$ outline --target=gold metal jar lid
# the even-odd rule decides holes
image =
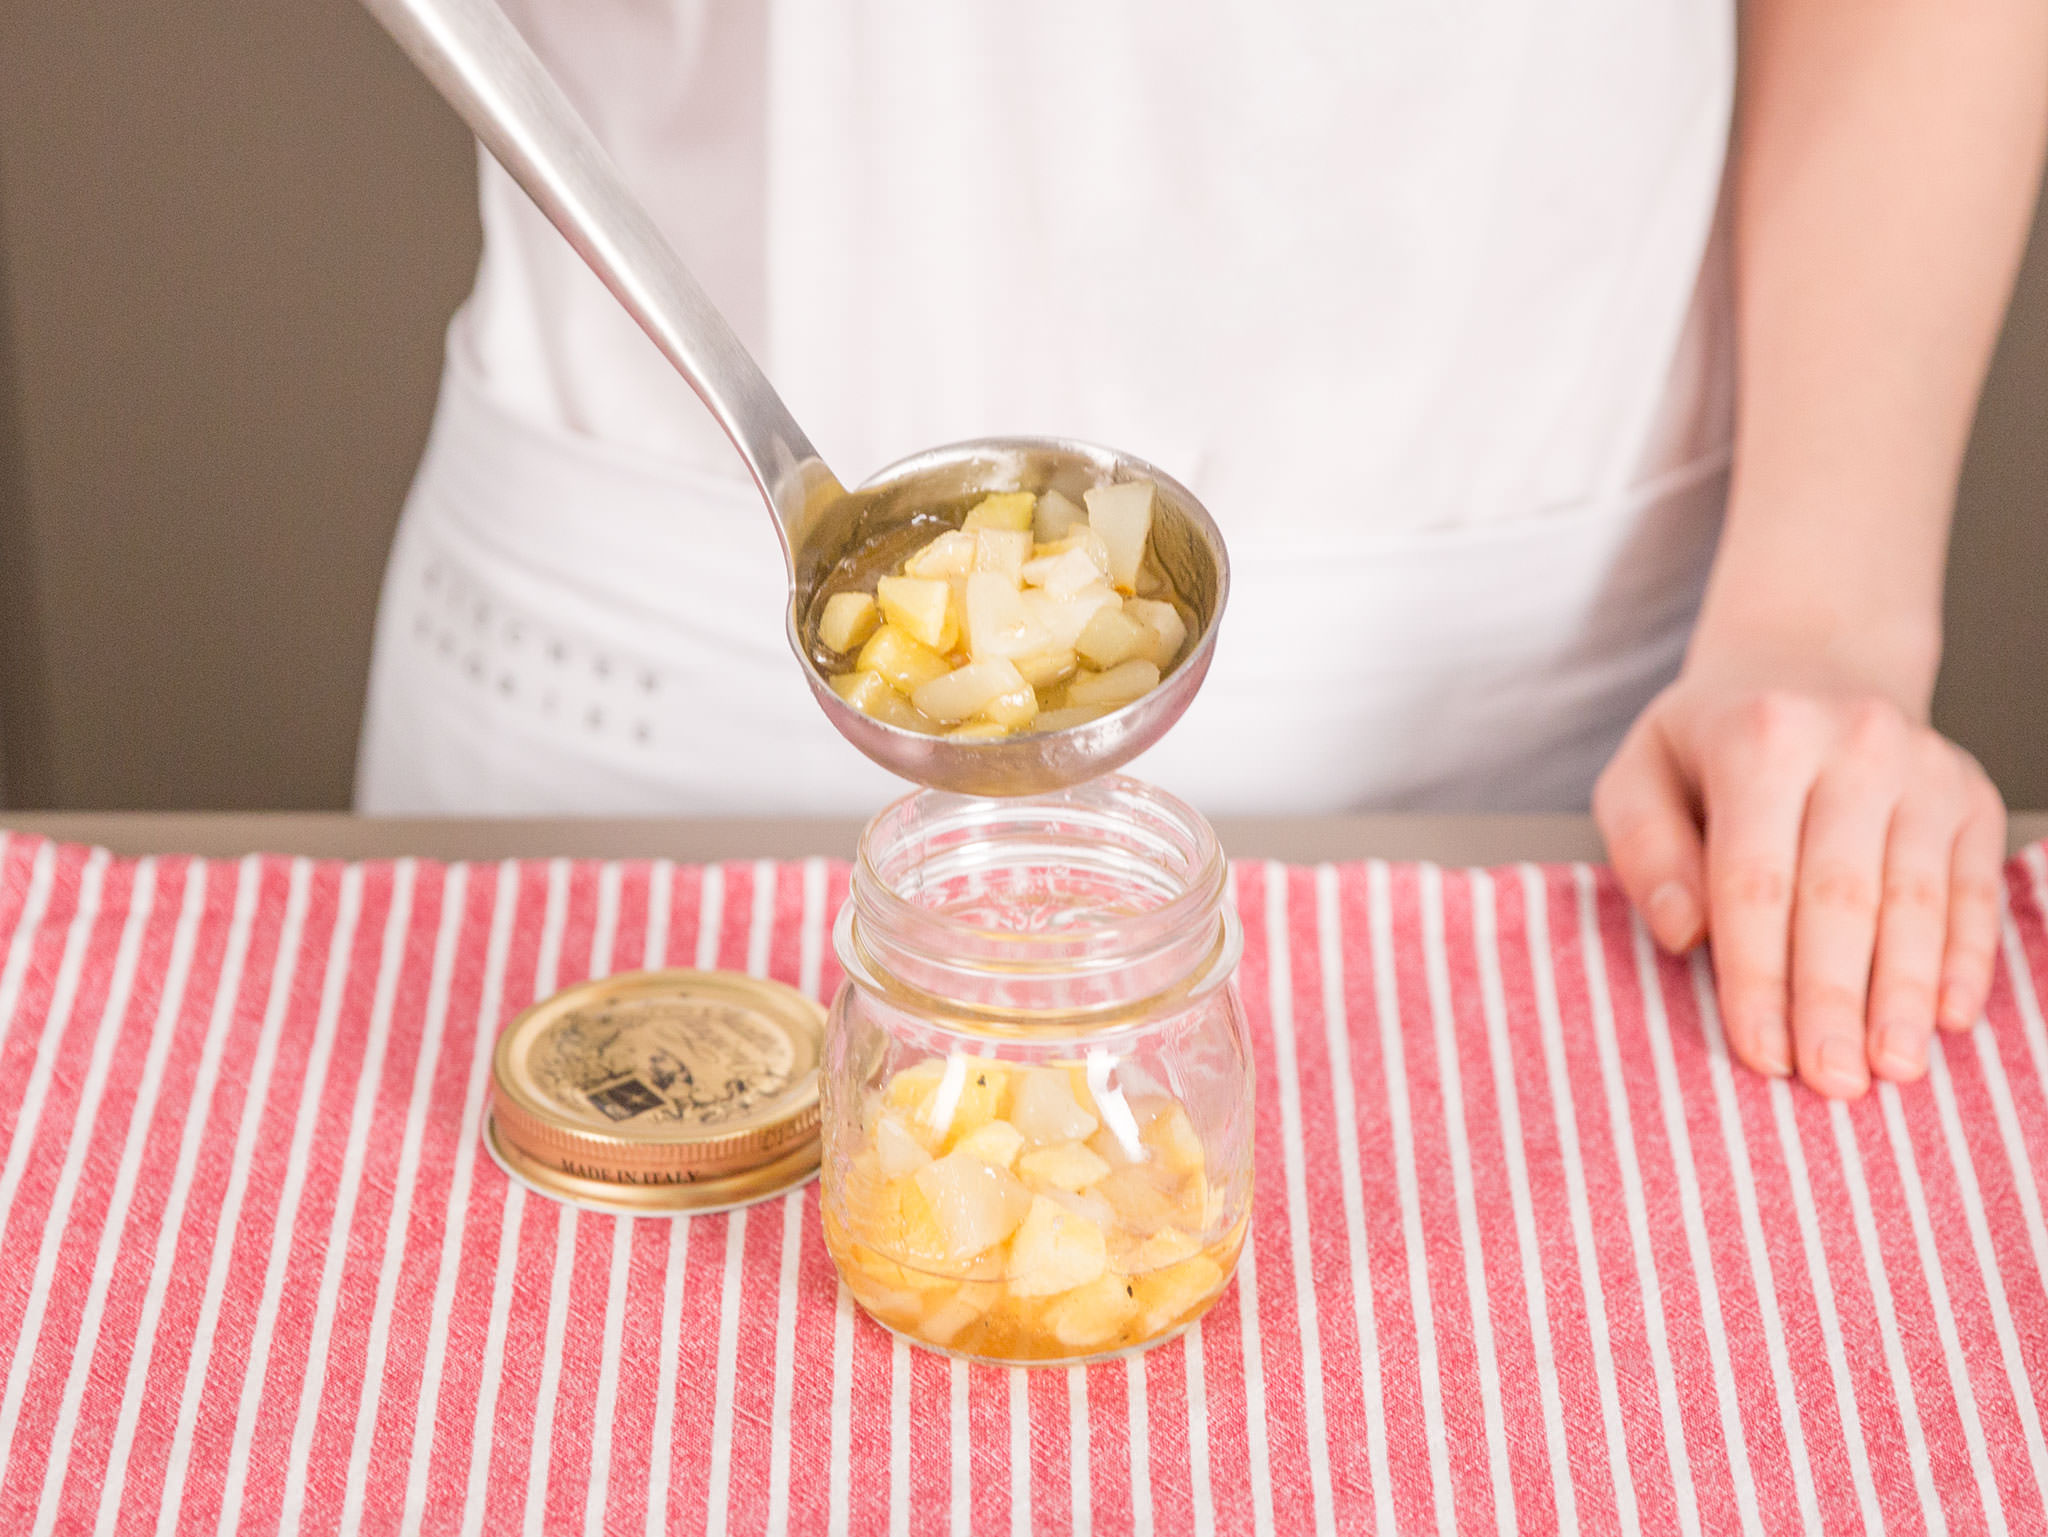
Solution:
[[[824,1016],[818,1005],[781,983],[722,972],[671,970],[622,974],[573,986],[525,1010],[501,1034],[494,1056],[494,1093],[485,1138],[492,1155],[509,1174],[548,1197],[612,1212],[648,1214],[719,1210],[767,1198],[811,1178],[820,1157],[818,1083]]]

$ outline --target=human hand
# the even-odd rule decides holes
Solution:
[[[1721,1008],[1734,1054],[1758,1072],[1781,1076],[1793,1071],[1822,1095],[1853,1098],[1866,1090],[1871,1075],[1906,1082],[1924,1074],[1933,1028],[1966,1029],[1980,1016],[1990,985],[1997,940],[2006,809],[1976,760],[1881,694],[1853,688],[1771,686],[1756,678],[1683,675],[1647,706],[1597,783],[1592,806],[1620,880],[1662,947],[1676,954],[1710,937]]]

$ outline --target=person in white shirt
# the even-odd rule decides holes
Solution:
[[[1595,809],[1623,883],[1669,949],[1711,938],[1731,1043],[1746,1063],[1843,1095],[1924,1071],[1931,1031],[1974,1021],[1989,987],[2004,809],[1979,767],[1929,728],[1946,533],[1959,458],[2022,244],[2048,116],[2048,11],[2035,0],[1749,0],[1704,0],[1223,5],[1215,0],[778,0],[754,7],[687,0],[519,1],[514,16],[842,477],[959,438],[1022,432],[1093,439],[1153,460],[1200,495],[1229,541],[1235,586],[1209,681],[1185,719],[1132,769],[1216,812],[1362,808]],[[441,403],[385,580],[357,796],[365,812],[811,813],[871,809],[902,788],[840,741],[813,706],[781,634],[782,570],[773,534],[736,457],[694,397],[507,177],[485,160],[480,276],[450,329]]]

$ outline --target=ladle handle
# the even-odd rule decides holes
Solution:
[[[775,390],[624,181],[611,158],[495,0],[363,0],[363,2],[691,385],[739,451],[775,514],[786,552],[794,547],[800,519],[821,500],[818,490],[838,487]]]

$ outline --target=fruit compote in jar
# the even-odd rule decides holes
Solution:
[[[1243,938],[1225,899],[1226,864],[1211,828],[1187,805],[1133,779],[1112,776],[1051,796],[989,801],[922,790],[881,812],[865,831],[834,941],[847,977],[829,1018],[822,1083],[823,1215],[827,1243],[855,1300],[886,1327],[931,1347],[984,1361],[1072,1363],[1135,1349],[1175,1336],[1211,1304],[1227,1283],[1241,1249],[1252,1192],[1252,1062],[1234,976]]]

